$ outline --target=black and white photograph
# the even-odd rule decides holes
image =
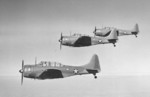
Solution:
[[[150,97],[150,30],[150,20],[149,22],[150,14],[150,0],[0,0],[0,97]]]

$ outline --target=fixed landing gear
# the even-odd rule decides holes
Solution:
[[[114,47],[116,47],[115,43],[113,43]]]
[[[137,35],[134,36],[137,38]]]
[[[95,74],[94,78],[97,79],[97,76]]]
[[[93,74],[95,79],[97,79],[97,78],[96,74]]]

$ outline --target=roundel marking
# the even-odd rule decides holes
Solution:
[[[75,69],[73,70],[74,74],[77,74],[79,72],[77,71],[79,70]]]

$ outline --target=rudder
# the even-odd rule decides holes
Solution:
[[[113,39],[117,40],[118,39],[118,35],[116,34],[118,34],[116,29],[115,28],[111,30],[110,34],[106,37],[108,40],[113,40],[111,39],[115,40]]]
[[[133,31],[139,33],[139,27],[137,23],[136,23],[133,29]]]
[[[100,66],[98,56],[95,54],[94,54],[91,59],[89,63],[83,66],[87,69],[92,70],[97,70],[99,73],[100,69]]]

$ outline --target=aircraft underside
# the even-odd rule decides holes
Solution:
[[[74,43],[74,47],[78,47],[89,46],[93,43],[91,43],[91,38],[87,36],[84,36],[80,38]]]
[[[62,72],[59,70],[53,69],[49,69],[45,71],[39,76],[39,79],[50,79],[59,78],[63,78]]]

